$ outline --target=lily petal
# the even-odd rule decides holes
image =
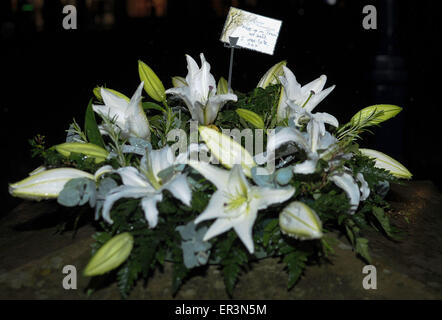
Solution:
[[[163,188],[168,190],[172,193],[174,197],[178,199],[183,203],[188,206],[191,206],[191,202],[192,194],[191,190],[187,182],[186,176],[184,174],[180,174],[175,178],[171,181],[166,184]]]
[[[251,210],[251,212],[247,215],[242,216],[238,218],[236,222],[234,223],[233,227],[238,236],[243,243],[252,255],[254,251],[254,245],[252,233],[254,224],[257,216],[257,210]]]
[[[332,181],[340,188],[344,190],[348,197],[350,201],[350,213],[353,214],[356,210],[359,204],[360,200],[360,192],[359,187],[351,175],[347,173],[338,173],[340,174],[335,174],[328,178]]]
[[[256,194],[257,204],[257,209],[264,209],[273,204],[281,203],[286,201],[291,198],[294,194],[295,188],[292,187],[276,189],[277,188],[259,187],[252,187],[252,193]]]
[[[198,161],[189,161],[189,165],[199,172],[202,175],[216,186],[218,190],[224,189],[228,183],[229,179],[229,171],[222,169],[204,162]]]
[[[151,189],[151,191],[155,191],[154,190],[149,183],[145,177],[139,173],[137,169],[133,167],[125,167],[121,168],[116,171],[121,177],[123,181],[123,184],[127,186],[138,187],[142,187]]]
[[[162,201],[162,194],[160,193],[158,194],[154,194],[148,195],[144,197],[143,198],[141,202],[142,207],[145,214],[145,217],[148,222],[150,228],[155,228],[158,223],[158,212],[157,205],[156,207],[157,202]]]
[[[210,201],[205,210],[195,219],[194,223],[197,224],[203,221],[204,221],[216,218],[222,218],[226,217],[225,213],[224,212],[224,205],[226,202],[226,198],[223,191],[219,190],[215,192],[212,194]]]
[[[105,200],[103,204],[102,215],[104,220],[110,224],[114,223],[110,216],[110,211],[112,207],[115,202],[122,198],[141,198],[146,196],[150,194],[145,187],[141,187],[127,186],[123,185],[111,190],[106,196]]]

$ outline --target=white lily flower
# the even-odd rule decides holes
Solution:
[[[257,217],[258,210],[266,208],[272,204],[284,202],[294,195],[295,189],[292,187],[281,189],[277,189],[262,187],[250,186],[246,178],[240,165],[236,165],[229,171],[213,166],[203,162],[192,161],[188,163],[202,175],[216,186],[217,190],[212,196],[207,208],[195,219],[195,224],[211,219],[216,219],[207,232],[204,237],[204,242],[233,228],[250,253],[254,253],[254,246],[252,232],[254,223]]]
[[[141,204],[150,228],[154,228],[158,222],[158,211],[156,204],[163,199],[162,192],[166,190],[170,191],[172,195],[186,205],[190,207],[191,199],[191,190],[187,182],[186,176],[182,173],[171,171],[171,175],[163,180],[158,175],[161,171],[177,164],[177,161],[170,147],[167,146],[159,150],[151,150],[142,158],[139,171],[133,167],[124,167],[115,171],[122,177],[123,184],[112,190],[108,193],[104,202],[102,214],[105,221],[109,223],[114,223],[110,216],[110,211],[114,203],[122,198],[141,198]]]
[[[334,85],[324,90],[323,89],[327,79],[326,75],[322,75],[317,79],[303,86],[298,83],[294,74],[289,68],[283,66],[284,76],[279,77],[281,83],[284,89],[283,97],[280,101],[280,105],[278,106],[277,117],[279,122],[285,119],[290,118],[297,112],[296,107],[303,108],[308,112],[311,113],[316,106],[336,87]]]
[[[132,97],[129,101],[104,88],[101,88],[101,96],[105,105],[93,105],[93,110],[97,113],[115,120],[115,123],[121,131],[124,139],[130,136],[134,136],[148,140],[150,140],[150,129],[148,120],[143,110],[141,102],[141,95],[144,84],[142,81],[141,83]]]
[[[44,199],[57,198],[60,192],[63,190],[64,186],[69,180],[77,178],[88,178],[95,181],[94,175],[74,168],[57,168],[48,170],[40,169],[37,173],[34,169],[30,176],[18,182],[9,185],[9,191],[12,196],[33,200],[40,200]]]
[[[303,162],[294,166],[294,173],[301,174],[309,174],[314,173],[316,166],[318,160],[325,156],[332,146],[337,142],[336,138],[326,131],[323,136],[320,135],[313,131],[319,127],[313,125],[311,126],[307,126],[307,133],[304,133],[295,128],[289,127],[285,127],[280,130],[274,135],[270,135],[267,144],[267,153],[264,162],[274,160],[276,150],[283,145],[292,142],[300,149],[306,151],[307,159]],[[261,160],[259,164],[264,163]]]
[[[225,94],[217,94],[217,89],[215,80],[213,76],[210,72],[210,65],[205,59],[204,55],[201,53],[201,67],[200,69],[194,59],[186,54],[188,72],[186,79],[186,85],[184,85],[166,90],[166,93],[178,96],[183,100],[190,112],[193,120],[197,120],[201,124],[207,125],[214,122],[219,111],[227,101],[237,101],[237,95],[229,93]]]
[[[340,173],[335,173],[330,176],[329,180],[333,182],[346,193],[349,199],[350,203],[350,209],[349,213],[354,214],[358,207],[360,202],[366,200],[370,194],[370,189],[368,188],[368,184],[365,180],[362,173],[358,173],[355,180],[351,174],[346,172],[338,172]],[[361,182],[361,186],[358,185],[357,181]],[[350,172],[350,169],[343,167],[346,169]]]

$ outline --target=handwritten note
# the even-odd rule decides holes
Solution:
[[[225,43],[230,44],[229,37],[238,37],[238,41],[236,45],[240,47],[258,51],[268,54],[273,55],[274,50],[277,40],[282,22],[282,21],[255,14],[239,9],[231,7],[226,20],[220,40]]]

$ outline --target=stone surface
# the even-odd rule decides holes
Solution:
[[[234,292],[234,298],[241,299],[442,299],[442,197],[431,182],[413,182],[406,185],[394,186],[388,197],[395,209],[391,214],[395,223],[407,233],[402,242],[395,243],[374,232],[366,235],[370,242],[371,253],[377,270],[377,290],[365,290],[362,286],[364,263],[356,257],[344,235],[330,234],[335,240],[333,246],[335,252],[328,263],[310,266],[293,290],[287,291],[287,275],[278,259],[265,259],[253,264],[251,270],[243,274]],[[90,245],[94,242],[91,237],[94,232],[93,226],[83,224],[73,238],[73,231],[57,233],[57,223],[64,220],[64,215],[72,213],[71,209],[61,208],[54,202],[43,202],[39,203],[23,202],[0,221],[0,299],[120,299],[116,284],[101,288],[89,297],[85,290],[90,279],[82,277],[81,272],[90,258]],[[156,272],[145,286],[141,280],[131,294],[130,299],[227,299],[221,274],[216,266],[211,266],[206,273],[194,277],[187,281],[174,298],[171,293],[171,264],[166,263],[164,270]],[[78,290],[65,290],[62,286],[63,275],[62,270],[64,265],[75,265],[78,271]],[[92,214],[86,209],[83,214]]]

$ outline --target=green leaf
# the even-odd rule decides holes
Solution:
[[[369,243],[368,239],[360,237],[356,238],[356,252],[362,257],[369,263],[371,263],[371,258],[369,252],[368,241]]]
[[[288,274],[288,289],[290,289],[295,285],[302,273],[306,265],[305,264],[307,260],[307,254],[301,251],[295,251],[288,254],[284,257],[283,261],[286,265]]]
[[[86,110],[85,121],[85,126],[84,124],[86,134],[89,141],[89,142],[101,147],[104,148],[105,146],[103,139],[100,133],[92,106],[92,100],[94,99],[90,99],[88,106]]]
[[[155,73],[150,67],[140,60],[139,59],[138,64],[139,74],[140,78],[144,83],[144,88],[147,94],[153,99],[159,102],[165,101],[166,97],[165,89],[161,81]]]
[[[157,104],[153,102],[143,102],[142,105],[143,109],[146,110],[153,109],[162,112],[166,113],[166,110],[164,108]]]
[[[128,297],[135,283],[139,276],[139,274],[142,270],[140,264],[133,260],[131,260],[124,264],[119,270],[117,274],[117,282],[120,293],[122,298],[125,299]]]
[[[377,220],[380,224],[382,228],[389,237],[394,238],[395,238],[395,234],[394,233],[388,217],[385,213],[384,209],[383,209],[379,207],[373,207],[372,210],[373,215],[375,216]]]
[[[237,108],[239,109],[236,109],[236,113],[243,119],[251,124],[256,128],[260,129],[264,129],[265,125],[263,120],[259,115],[254,112],[253,111],[241,108]]]

